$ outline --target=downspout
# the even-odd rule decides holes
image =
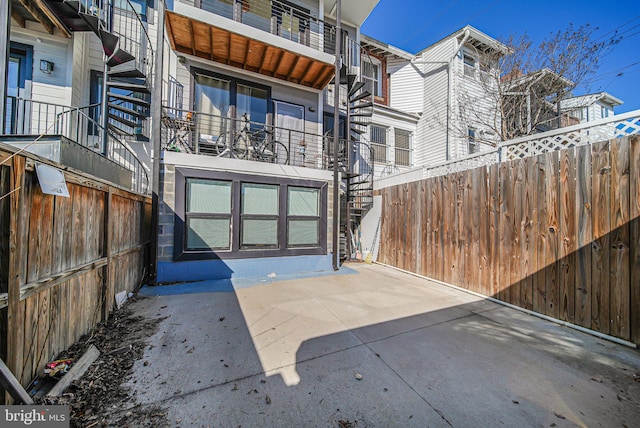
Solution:
[[[340,83],[341,53],[342,49],[341,42],[341,0],[336,0],[336,21],[337,25],[336,29],[335,48],[334,105],[333,164],[333,219],[332,226],[333,228],[332,265],[335,272],[339,269],[339,217],[340,213],[339,200],[338,160],[338,155],[340,132]]]
[[[155,283],[157,279],[159,216],[160,168],[161,137],[162,99],[163,76],[164,66],[163,62],[164,48],[165,4],[163,0],[157,1],[157,17],[156,62],[154,65],[154,80],[152,98],[152,136],[153,146],[152,169],[152,206],[150,238],[151,244],[149,266],[151,280]]]
[[[452,96],[452,92],[451,77],[452,67],[453,61],[460,51],[470,36],[470,32],[467,28],[464,33],[464,36],[454,53],[449,60],[447,64],[447,116],[446,139],[446,161],[451,160],[450,137],[451,108]]]

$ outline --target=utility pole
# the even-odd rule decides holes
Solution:
[[[339,230],[339,222],[340,208],[339,203],[338,156],[340,133],[340,73],[342,62],[341,55],[342,51],[341,32],[341,0],[337,0],[336,5],[336,20],[335,55],[334,100],[333,164],[333,224],[332,222],[333,231],[332,262],[334,271],[339,269],[339,241],[340,237]]]

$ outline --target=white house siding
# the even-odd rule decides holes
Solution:
[[[422,80],[419,71],[418,66],[412,64],[407,61],[393,61],[389,60],[387,63],[387,71],[390,75],[389,83],[390,103],[390,107],[403,111],[417,113],[423,111]]]
[[[73,46],[71,40],[60,36],[51,35],[43,31],[38,24],[27,21],[27,28],[12,26],[11,31],[11,41],[31,46],[33,50],[33,71],[32,75],[30,99],[37,101],[65,105],[69,105],[71,101],[71,78],[73,71],[71,50]],[[42,73],[39,68],[40,60],[47,60],[54,63],[54,68],[51,74]]]
[[[448,39],[423,51],[418,60],[424,77],[423,90],[424,107],[422,116],[418,125],[415,154],[415,166],[426,165],[446,161],[447,151],[447,108],[449,84],[448,79],[448,63],[456,48],[456,43],[454,39]]]
[[[93,34],[83,33],[75,33],[73,36],[73,54],[72,93],[71,104],[75,106],[81,106],[89,103],[88,58],[87,52],[88,48],[88,38]]]
[[[496,95],[487,92],[487,86],[479,81],[480,77],[478,70],[473,78],[464,74],[464,65],[461,54],[454,61],[454,75],[452,81],[453,86],[452,109],[456,118],[453,123],[457,124],[452,127],[451,137],[452,145],[452,158],[460,157],[469,154],[468,136],[467,132],[468,128],[473,128],[476,132],[476,138],[480,150],[493,146],[487,144],[481,144],[480,140],[484,138],[494,143],[498,137],[494,130],[499,129],[500,123]]]

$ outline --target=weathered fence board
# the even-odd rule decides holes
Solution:
[[[610,269],[611,274],[610,295],[610,330],[612,335],[626,339],[630,339],[629,328],[630,271],[629,260],[629,143],[623,144],[621,140],[611,140],[611,186],[610,193],[611,197],[610,228],[611,232]]]
[[[630,142],[630,234],[630,320],[631,340],[636,344],[640,343],[640,306],[640,138],[634,136]]]
[[[610,168],[610,145],[608,141],[593,145],[592,160],[593,237],[592,254],[592,329],[608,334],[610,330],[609,321],[609,300],[610,274],[609,269],[610,229],[610,183],[611,179]]]
[[[107,316],[113,307],[114,296],[117,291],[133,291],[141,282],[148,266],[147,250],[151,220],[150,199],[121,189],[89,176],[69,171],[64,171],[70,198],[42,194],[37,180],[33,160],[18,153],[0,169],[2,195],[17,188],[0,206],[3,246],[1,252],[9,267],[6,277],[7,288],[0,291],[8,294],[5,307],[0,309],[0,339],[2,354],[11,370],[25,387],[45,363],[76,341]],[[117,207],[107,214],[107,202],[112,196]],[[11,154],[10,149],[0,148],[0,157],[7,159]],[[115,234],[112,242],[107,232]]]
[[[559,230],[560,234],[559,261],[559,318],[566,321],[574,322],[575,316],[575,256],[576,248],[575,243],[576,239],[575,218],[575,149],[571,148],[560,152],[559,206],[560,219]]]
[[[592,252],[591,248],[592,236],[592,214],[591,155],[591,150],[580,150],[576,157],[576,245],[577,249],[576,258],[575,323],[582,326],[591,327],[591,303],[592,293],[591,280]]]
[[[379,261],[468,289],[563,320],[640,344],[640,140],[637,136],[624,138],[566,149],[470,170],[379,190],[383,198],[380,254]]]

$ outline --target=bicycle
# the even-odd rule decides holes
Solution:
[[[283,164],[288,165],[289,163],[289,152],[285,144],[282,143],[273,139],[273,131],[263,128],[249,134],[251,144],[249,148],[249,159],[252,160],[262,162]]]
[[[289,164],[289,152],[287,148],[283,143],[273,140],[272,136],[273,132],[264,127],[254,131],[250,131],[251,124],[246,112],[242,116],[243,127],[236,134],[232,144],[228,144],[227,139],[227,133],[225,132],[217,139],[215,147],[217,152],[215,156],[220,157],[228,156],[232,158],[252,160],[261,162]]]
[[[226,157],[240,159],[245,159],[251,144],[249,135],[251,134],[249,127],[249,121],[248,116],[245,112],[242,117],[243,123],[243,128],[238,132],[237,132],[233,141],[227,141],[228,133],[226,130],[216,139],[214,146],[216,157]]]

